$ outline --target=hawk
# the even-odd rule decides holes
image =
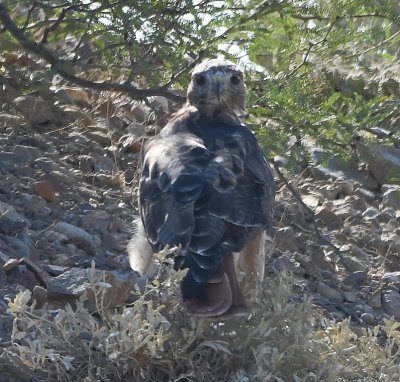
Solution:
[[[180,247],[179,253],[175,258],[175,268],[180,269],[189,268],[181,284],[182,297],[190,313],[202,317],[221,318],[247,314],[247,307],[239,279],[240,275],[263,278],[265,257],[264,246],[265,228],[271,225],[275,192],[274,181],[270,167],[252,132],[241,122],[238,116],[245,108],[246,89],[243,72],[229,60],[213,59],[200,63],[193,71],[187,95],[187,103],[162,130],[159,135],[149,140],[145,146],[141,179],[139,188],[140,226],[128,249],[132,268],[142,274],[149,273],[154,265],[151,259],[151,254],[162,249],[167,245]]]

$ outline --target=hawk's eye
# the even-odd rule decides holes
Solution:
[[[204,75],[199,75],[197,76],[196,76],[195,80],[197,85],[201,86],[205,85],[206,81],[206,79]]]
[[[240,82],[240,77],[237,75],[232,75],[230,79],[230,82],[234,85],[238,85]]]

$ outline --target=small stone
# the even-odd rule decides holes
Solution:
[[[4,241],[7,243],[9,252],[13,252],[13,255],[19,258],[22,258],[30,256],[31,249],[30,246],[25,243],[18,238],[13,236],[5,236]]]
[[[355,190],[354,195],[360,197],[369,203],[373,203],[375,201],[376,197],[375,193],[366,189],[362,187],[359,187]]]
[[[67,270],[67,268],[65,267],[52,264],[48,264],[43,266],[43,270],[52,276],[58,276]]]
[[[71,172],[64,170],[55,170],[50,173],[51,174],[47,174],[42,178],[50,181],[54,181],[55,186],[60,183],[67,184],[65,185],[70,185],[74,180],[74,176]]]
[[[56,189],[53,182],[47,181],[39,181],[31,184],[31,187],[34,192],[46,200],[51,202],[55,202],[57,200],[57,196]]]
[[[362,313],[360,317],[367,325],[374,325],[375,323],[375,318],[373,314],[371,313]]]
[[[43,308],[47,301],[47,290],[44,288],[38,285],[36,285],[33,290],[33,298],[36,302],[35,308],[38,309],[39,309]]]
[[[139,122],[145,122],[148,118],[148,116],[146,111],[144,108],[137,105],[136,105],[132,107],[129,113]]]
[[[95,178],[98,182],[99,186],[104,187],[118,188],[121,187],[121,181],[119,177],[114,175],[102,174],[96,174]]]
[[[388,272],[384,274],[382,278],[385,283],[388,284],[393,284],[397,286],[399,289],[400,285],[400,271],[395,271],[397,272]]]
[[[7,313],[8,309],[8,307],[6,303],[1,299],[0,300],[0,315],[5,315]]]
[[[341,303],[343,302],[343,298],[342,294],[338,291],[330,287],[322,282],[318,282],[317,289],[315,290],[323,296],[336,303]]]
[[[388,315],[392,316],[399,321],[400,317],[400,295],[398,292],[391,290],[386,290],[386,291],[382,293],[382,306],[384,310]]]
[[[357,294],[355,292],[351,291],[343,291],[342,294],[345,300],[352,303],[356,301],[357,297]]]
[[[368,145],[362,146],[361,152],[361,156],[368,165],[374,179],[381,185],[391,183],[391,181],[397,177],[400,172],[400,149],[386,145],[378,144],[373,145]]]
[[[301,197],[304,203],[308,206],[312,208],[316,208],[319,204],[320,203],[320,199],[319,198],[312,195],[302,195],[302,197]]]
[[[284,251],[295,252],[299,252],[299,248],[297,242],[293,229],[289,227],[285,227],[277,230],[275,236],[275,242],[278,248],[279,248]]]
[[[108,133],[101,131],[94,130],[90,130],[86,132],[87,137],[96,142],[100,145],[104,147],[106,147],[110,145],[111,143],[110,137]]]
[[[335,215],[342,219],[343,220],[347,218],[355,215],[355,212],[353,206],[349,204],[347,204],[335,210]]]
[[[34,160],[34,166],[39,169],[46,173],[49,173],[55,169],[55,165],[52,161],[42,157],[41,157]]]
[[[88,93],[84,90],[80,88],[64,87],[63,90],[65,90],[72,103],[78,105],[87,107],[90,106],[90,102]]]
[[[391,208],[395,210],[400,210],[400,186],[395,185],[391,185],[383,194],[383,196],[382,205],[387,208]]]
[[[90,277],[94,277],[93,283],[99,282],[100,289],[104,285],[105,291],[104,300],[105,308],[111,309],[124,303],[135,284],[136,277],[132,271],[105,271],[77,268],[73,268],[51,279],[48,286],[47,292],[48,298],[58,302],[70,302],[75,300],[81,296],[84,292],[88,292],[88,299],[85,303],[90,311],[96,311],[96,305],[93,293],[90,289]]]
[[[369,298],[368,303],[371,307],[376,309],[380,309],[382,306],[381,292],[379,291],[375,291]]]
[[[37,97],[31,96],[22,96],[15,99],[14,102],[18,111],[20,111],[30,123],[34,124],[55,123],[59,123],[59,117],[55,114],[55,110],[49,102]]]
[[[379,210],[373,207],[368,207],[362,214],[362,216],[367,220],[371,220],[376,218],[379,214]]]
[[[3,151],[1,152],[0,153],[0,163],[19,164],[23,163],[23,161],[16,153],[12,152],[9,152]]]
[[[90,210],[85,212],[85,213],[81,220],[81,224],[84,229],[93,230],[102,233],[109,231],[111,223],[111,216],[105,211],[94,210]]]
[[[92,126],[96,123],[95,122],[90,115],[90,114],[84,112],[75,106],[70,105],[64,106],[66,105],[62,106],[62,107],[65,117],[66,118],[68,123],[74,124],[80,126],[89,127],[87,126]]]
[[[320,221],[325,225],[332,227],[338,227],[342,225],[342,222],[340,218],[333,213],[333,212],[322,206],[321,207],[317,207],[316,212],[316,219]]]
[[[35,147],[19,145],[18,146],[14,146],[13,151],[19,158],[19,160],[25,163],[27,162],[31,162],[41,156],[41,153],[39,149]]]
[[[53,230],[62,234],[66,236],[69,242],[76,245],[84,250],[93,251],[95,247],[95,242],[92,236],[88,232],[83,229],[64,222],[57,222],[53,228]]]
[[[18,267],[20,263],[19,263],[18,259],[12,258],[11,258],[4,263],[3,268],[6,273],[7,273],[11,272],[14,268]]]
[[[40,211],[44,208],[46,207],[46,202],[40,197],[35,195],[24,193],[23,196],[23,206],[25,210],[26,213],[36,213]]]
[[[23,216],[15,211],[14,207],[6,203],[0,201],[0,232],[7,234],[14,234],[19,232],[27,227],[31,227],[31,222]]]
[[[26,288],[32,291],[36,285],[39,285],[38,281],[35,276],[34,273],[27,269],[28,268],[24,265],[17,265],[19,266],[13,269],[12,269],[8,276],[8,278],[9,282],[21,285]]]

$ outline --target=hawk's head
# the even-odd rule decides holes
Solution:
[[[188,90],[188,102],[197,108],[200,112],[211,116],[219,112],[231,112],[240,113],[244,111],[245,107],[245,102],[246,90],[243,73],[235,64],[230,61],[221,59],[211,59],[203,62],[194,68]]]

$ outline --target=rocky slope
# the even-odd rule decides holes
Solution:
[[[143,142],[160,129],[172,107],[163,99],[154,99],[147,105],[132,101],[121,95],[98,94],[72,87],[56,76],[49,79],[43,66],[24,54],[6,53],[2,58],[3,72],[0,76],[0,351],[11,347],[12,316],[7,309],[8,301],[13,300],[19,291],[27,289],[32,292],[37,308],[45,306],[55,309],[75,300],[84,293],[88,278],[87,270],[94,261],[98,273],[105,270],[104,281],[112,286],[107,292],[108,309],[131,301],[130,293],[137,281],[136,275],[129,269],[126,248],[137,212],[136,205],[137,164]],[[366,148],[365,167],[342,168],[333,161],[329,166],[315,165],[307,175],[287,179],[276,174],[278,190],[274,229],[270,233],[267,278],[285,270],[292,272],[299,295],[311,294],[315,305],[323,309],[327,317],[339,322],[348,316],[358,326],[374,326],[391,315],[400,321],[400,186],[388,183],[400,174],[400,149],[375,146]],[[0,355],[0,381],[19,381],[27,376],[7,359]],[[89,299],[88,310],[95,311],[94,301]]]

